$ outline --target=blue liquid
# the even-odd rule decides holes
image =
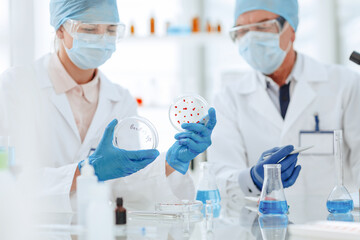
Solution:
[[[335,200],[333,201],[327,201],[327,208],[330,213],[348,213],[352,211],[354,207],[353,204],[353,200]]]
[[[260,213],[265,214],[287,214],[288,210],[288,206],[286,201],[260,201],[259,210]]]
[[[210,200],[212,201],[213,213],[214,218],[215,218],[219,217],[221,209],[221,207],[220,203],[221,199],[220,195],[219,190],[214,190],[204,191],[199,190],[197,193],[196,200],[203,202],[203,206],[202,213],[205,214],[205,210],[206,200]]]

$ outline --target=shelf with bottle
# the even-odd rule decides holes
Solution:
[[[140,34],[137,32],[137,28],[134,21],[130,22],[128,35],[124,38],[122,42],[126,43],[127,42],[133,43],[142,42],[159,42],[164,41],[168,42],[171,41],[183,43],[195,43],[202,44],[212,42],[226,41],[230,42],[230,39],[226,31],[223,31],[223,26],[219,21],[215,23],[209,20],[202,23],[200,17],[195,17],[187,24],[178,24],[170,22],[165,22],[165,33],[160,33],[156,27],[156,21],[155,17],[151,17],[149,23],[149,30],[147,34]]]
[[[140,43],[144,42],[149,43],[167,42],[201,44],[205,44],[222,42],[226,42],[231,43],[231,39],[230,38],[227,34],[221,33],[217,33],[213,32],[215,33],[198,33],[171,35],[155,36],[157,35],[145,36],[133,36],[131,35],[124,38],[120,43]]]

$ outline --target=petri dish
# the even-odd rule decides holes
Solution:
[[[198,123],[202,122],[206,123],[207,119],[203,118],[208,114],[209,105],[205,99],[198,95],[192,95],[184,95],[179,97],[175,99],[174,103],[170,106],[169,111],[169,118],[172,125],[179,131],[185,131],[180,127],[184,123]]]
[[[183,213],[200,212],[202,208],[203,204],[201,201],[194,200],[194,201],[183,200],[181,201],[177,201],[166,203],[157,203],[155,206],[155,210],[159,212],[168,212]]]
[[[132,116],[134,117],[129,117],[121,120],[118,124],[115,129],[114,134],[113,144],[117,147],[124,150],[131,151],[151,149],[156,149],[158,146],[158,134],[156,129],[154,125],[148,120],[142,117],[136,116]]]

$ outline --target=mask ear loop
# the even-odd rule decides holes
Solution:
[[[287,21],[285,24],[285,27],[283,28],[281,33],[280,34],[280,38],[282,34],[287,30],[290,25]],[[290,40],[288,45],[285,51],[286,53],[286,54],[290,51],[292,44],[291,40]]]
[[[63,26],[65,30],[73,39],[73,47],[71,48],[74,48],[75,43],[74,39],[75,40],[74,36],[72,35],[70,30],[69,29],[69,25],[68,27],[69,23],[67,22],[66,21],[63,25]],[[65,50],[69,51],[72,49],[67,48],[64,42],[64,39],[61,40],[63,41],[61,41],[65,49]]]

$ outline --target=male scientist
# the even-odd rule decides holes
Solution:
[[[345,184],[351,189],[355,184],[360,185],[360,107],[360,76],[341,66],[323,64],[295,50],[293,46],[298,26],[298,0],[236,0],[235,26],[230,32],[231,37],[238,46],[239,53],[254,70],[240,76],[237,80],[225,87],[215,98],[214,104],[218,111],[218,125],[213,134],[213,148],[208,151],[209,161],[214,163],[216,175],[222,196],[237,199],[247,195],[256,195],[260,193],[264,179],[263,165],[277,163],[284,157],[288,156],[281,164],[281,179],[288,194],[310,195],[314,194],[326,197],[335,185],[335,163],[333,155],[333,130],[343,130]],[[290,154],[294,146],[304,146],[315,146],[298,157]],[[286,146],[265,152],[275,146]]]

